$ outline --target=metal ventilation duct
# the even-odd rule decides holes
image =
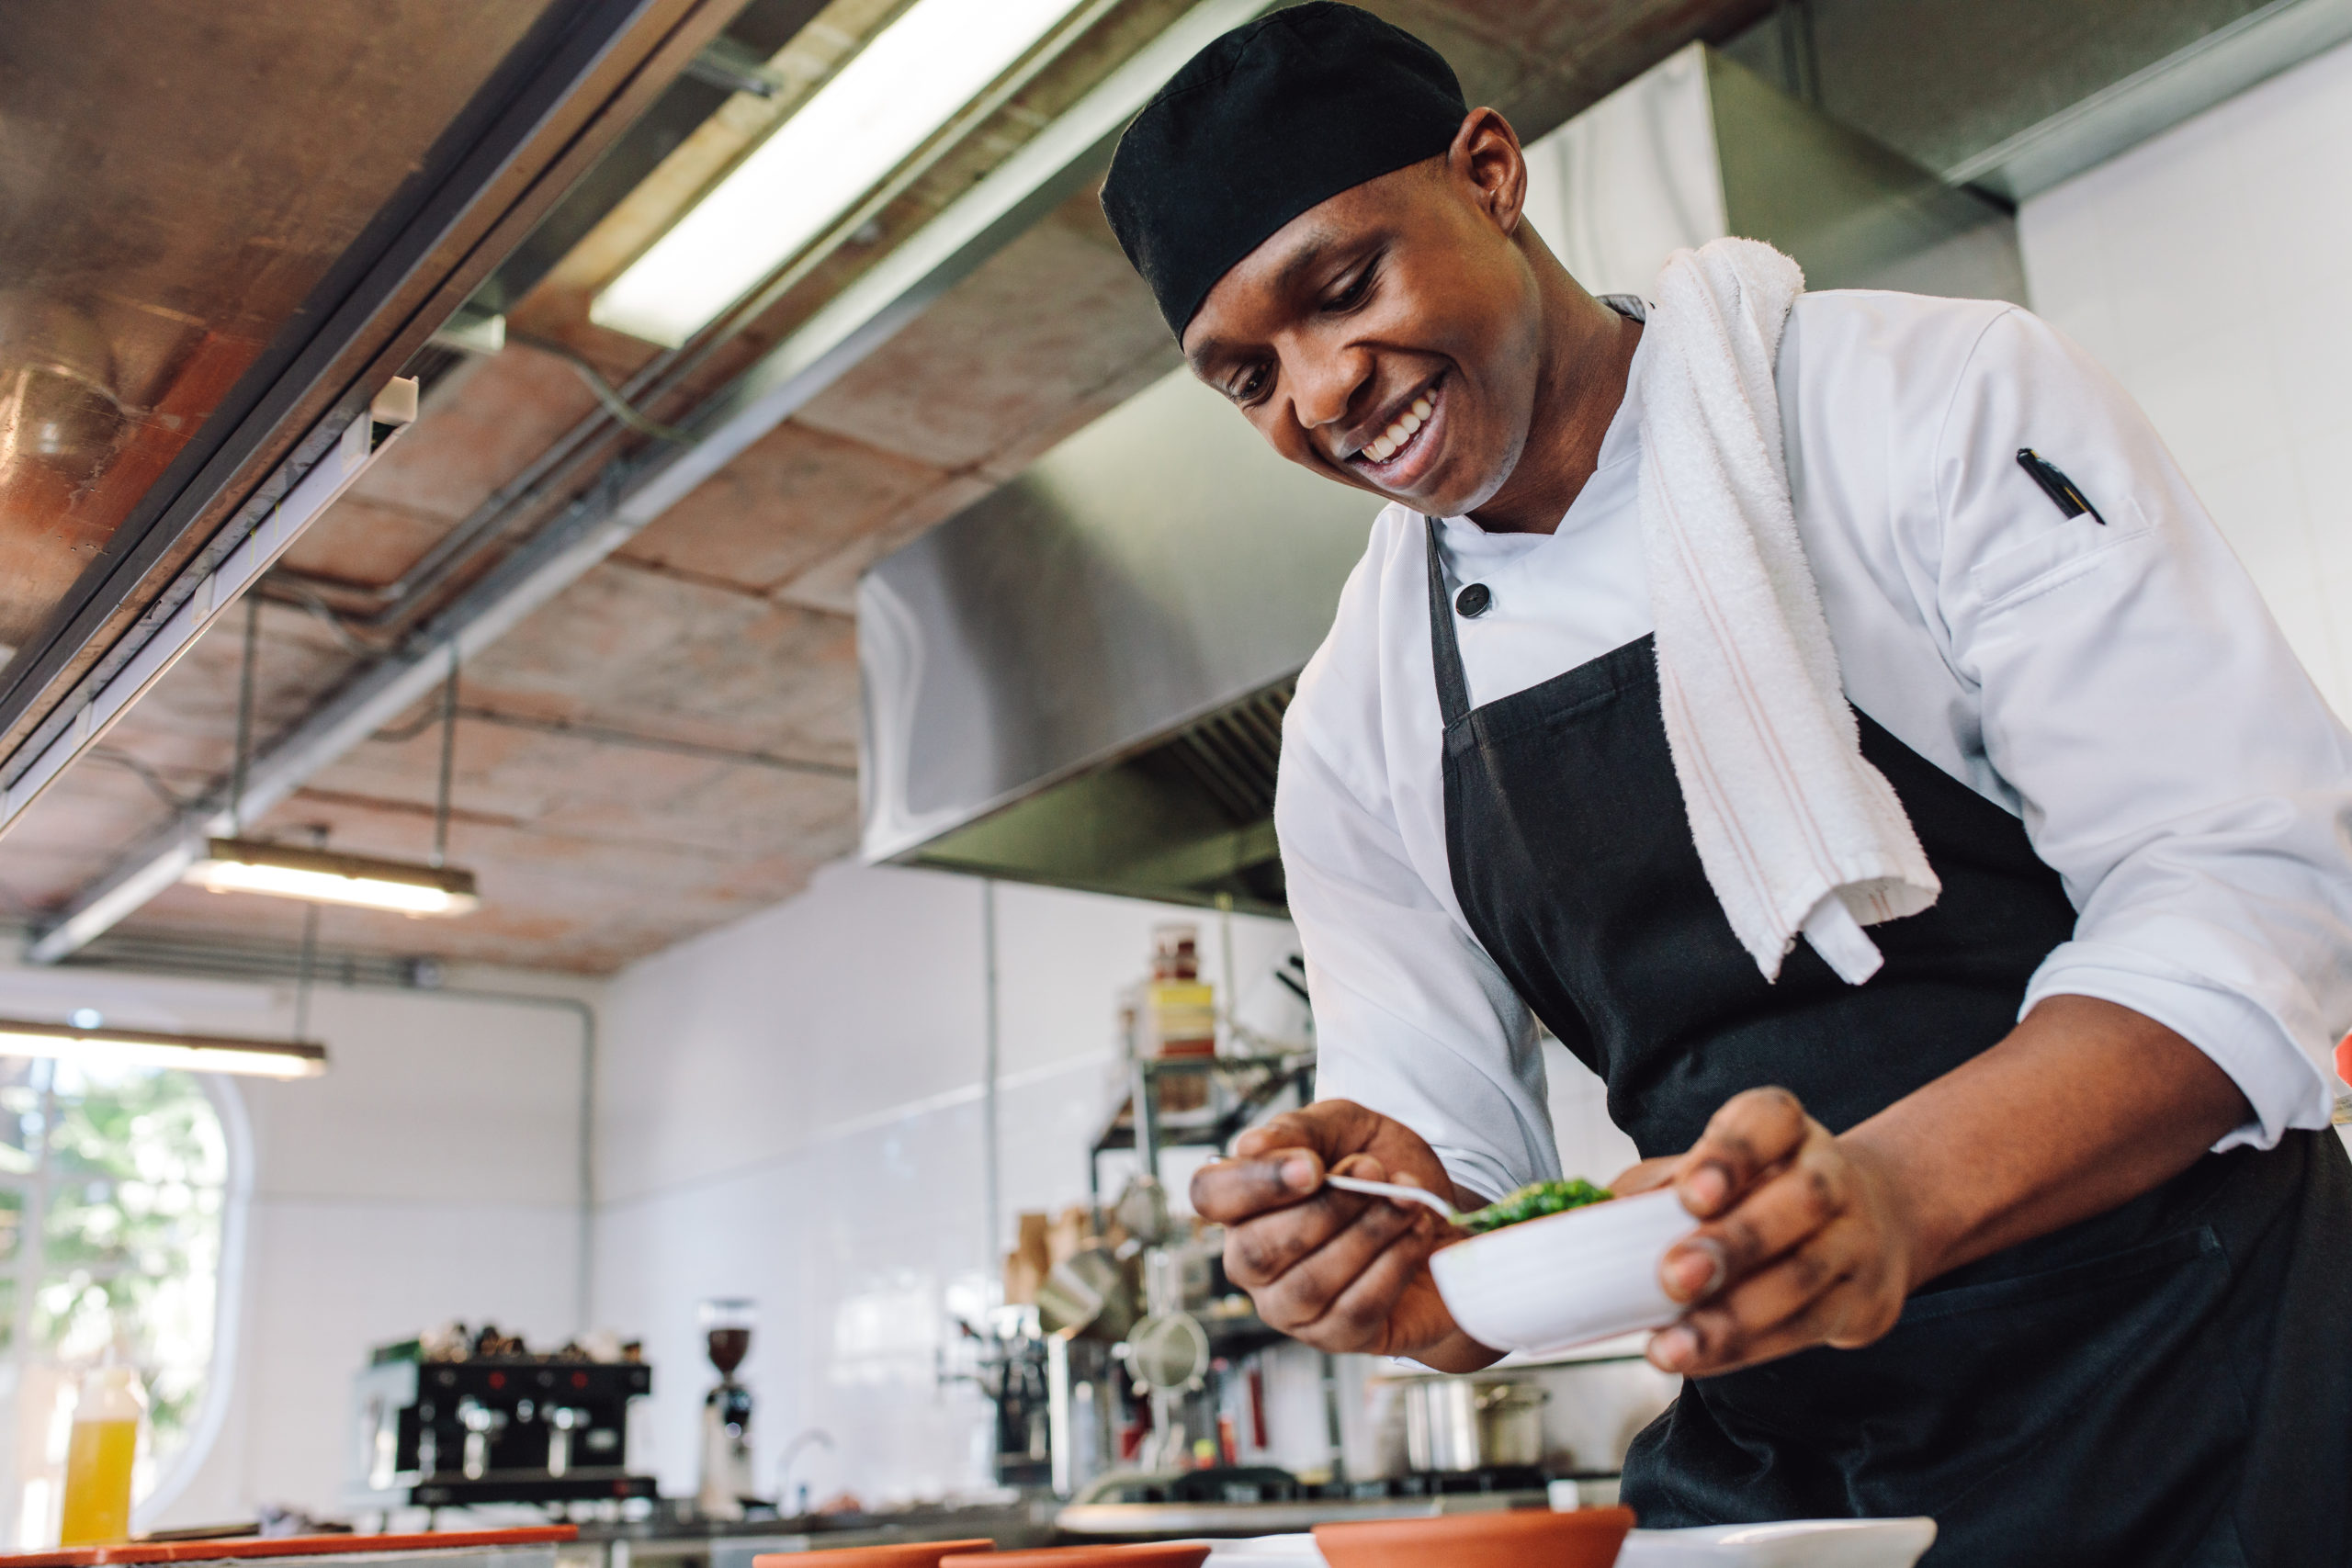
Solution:
[[[1019,479],[872,569],[860,587],[859,647],[865,689],[863,852],[866,858],[1189,903],[1230,897],[1238,907],[1279,910],[1284,897],[1271,816],[1282,716],[1300,670],[1321,640],[1379,502],[1280,460],[1219,396],[1178,372],[1062,445]],[[2020,299],[2024,283],[2007,209],[1973,192],[1953,188],[1720,56],[1692,48],[1530,149],[1550,196],[1529,210],[1574,273],[1599,288],[1642,288],[1669,250],[1733,231],[1773,241],[1803,262],[1815,288],[1871,286]]]

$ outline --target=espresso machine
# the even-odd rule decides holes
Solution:
[[[750,1392],[734,1376],[748,1353],[756,1316],[756,1302],[743,1298],[710,1298],[699,1303],[698,1317],[706,1337],[707,1354],[721,1381],[707,1393],[703,1413],[701,1477],[695,1501],[695,1511],[704,1517],[729,1520],[743,1518],[747,1504],[758,1502],[753,1477],[752,1403]]]
[[[346,1505],[359,1509],[462,1506],[496,1503],[563,1504],[653,1496],[654,1478],[628,1473],[626,1452],[629,1401],[650,1391],[650,1372],[634,1344],[536,1353],[490,1325],[471,1333],[456,1325],[377,1349],[353,1383],[355,1445]]]

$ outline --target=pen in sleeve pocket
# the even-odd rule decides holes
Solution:
[[[2029,447],[2019,449],[2016,455],[2017,462],[2056,504],[2064,517],[2069,519],[2086,513],[2101,525],[2105,525],[2105,519],[2067,476]]]

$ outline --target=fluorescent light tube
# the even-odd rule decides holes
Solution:
[[[62,1059],[93,1066],[148,1066],[267,1077],[287,1079],[321,1076],[326,1067],[326,1052],[321,1043],[233,1037],[158,1033],[98,1027],[93,1029],[0,1019],[0,1055]]]
[[[1075,8],[1078,0],[916,0],[595,299],[589,315],[597,324],[670,347],[679,346],[810,243],[1030,50]]]
[[[217,892],[248,892],[421,916],[458,915],[473,911],[480,904],[474,874],[466,871],[239,840],[211,839],[207,858],[192,864],[181,880]]]

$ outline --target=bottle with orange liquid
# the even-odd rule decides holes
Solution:
[[[107,1365],[85,1373],[71,1429],[63,1488],[61,1547],[121,1542],[129,1539],[133,1470],[141,1425],[146,1414],[146,1402],[133,1368]]]

